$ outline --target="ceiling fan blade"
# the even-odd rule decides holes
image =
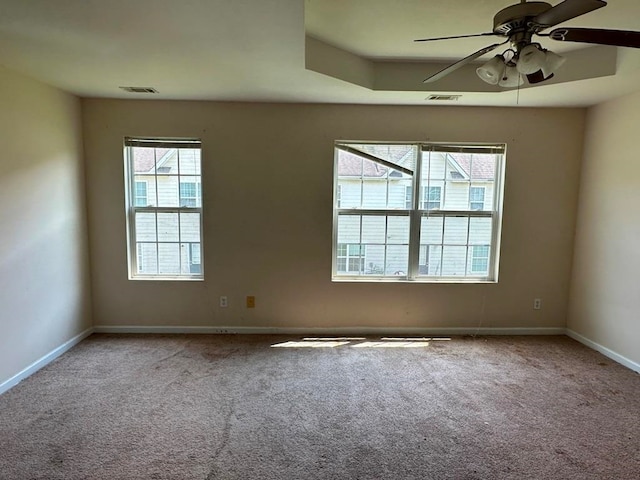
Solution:
[[[640,48],[640,32],[636,31],[611,30],[603,29],[578,28],[559,28],[551,31],[548,36],[554,40],[563,41],[588,43],[627,47]]]
[[[564,1],[540,14],[532,19],[532,23],[541,26],[545,28],[553,26],[603,7],[608,4],[602,0],[564,0]]]
[[[450,65],[442,70],[426,78],[422,83],[429,83],[434,82],[440,79],[483,55],[508,42],[509,40],[504,42],[491,45],[484,48],[462,59],[455,63]]]
[[[455,39],[460,38],[464,38],[484,36],[492,36],[496,35],[496,34],[492,32],[489,32],[485,33],[475,34],[455,36],[441,37],[433,38],[417,39],[413,41],[416,42],[424,42],[442,40]]]

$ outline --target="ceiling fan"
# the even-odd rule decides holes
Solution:
[[[423,82],[428,83],[437,81],[465,65],[505,44],[510,44],[506,51],[496,56],[476,70],[479,77],[487,83],[504,87],[516,87],[524,83],[523,75],[531,85],[553,78],[554,72],[566,61],[563,57],[543,48],[540,44],[532,41],[534,35],[550,38],[557,41],[586,43],[627,47],[640,48],[640,31],[630,31],[583,28],[557,28],[547,33],[540,33],[545,30],[561,23],[606,6],[606,2],[602,0],[565,0],[554,6],[546,2],[521,0],[521,3],[509,6],[499,11],[494,17],[493,32],[467,35],[420,39],[414,41],[422,42],[484,36],[493,36],[506,37],[505,41],[487,46],[428,77]]]

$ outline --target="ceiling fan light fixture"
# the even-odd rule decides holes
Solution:
[[[545,60],[544,64],[541,69],[544,75],[545,79],[549,78],[566,62],[566,58],[555,53],[547,50],[544,51],[545,56]]]
[[[500,55],[497,55],[480,67],[476,68],[476,72],[480,79],[489,84],[494,85],[498,84],[502,77],[505,70],[504,56]]]
[[[538,45],[530,44],[523,48],[519,53],[517,63],[517,67],[518,72],[524,75],[532,74],[542,69],[546,62],[546,54],[540,49]]]
[[[535,73],[526,75],[528,83],[531,84],[535,84],[540,83],[549,79],[553,77],[555,75],[552,73],[549,75],[544,75],[546,74],[542,71],[544,70],[540,70],[536,72]]]
[[[523,84],[524,80],[515,66],[507,65],[498,83],[499,86],[504,87],[517,87]]]

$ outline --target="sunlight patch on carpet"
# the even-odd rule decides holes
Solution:
[[[301,340],[278,343],[271,345],[271,347],[282,348],[333,348],[347,346],[354,348],[423,348],[428,346],[430,341],[443,341],[450,340],[450,338],[428,338],[422,337],[418,338],[404,337],[384,337],[379,340],[369,340],[364,337],[306,337]]]

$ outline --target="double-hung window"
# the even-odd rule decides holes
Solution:
[[[497,282],[502,200],[502,183],[505,159],[505,145],[462,145],[422,143],[369,143],[335,142],[334,188],[333,279],[359,281],[391,280],[418,281]]]
[[[201,151],[201,141],[194,139],[127,138],[125,140],[125,165],[129,279],[203,279]]]

